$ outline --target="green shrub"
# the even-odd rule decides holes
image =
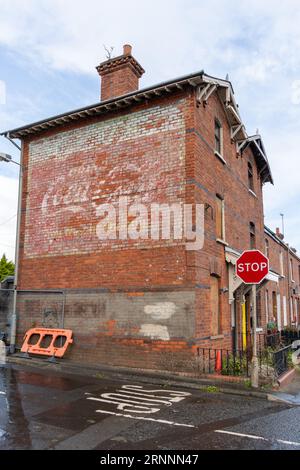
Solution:
[[[291,350],[289,350],[287,354],[287,364],[289,369],[293,368],[294,366],[292,359],[292,357],[293,351]]]
[[[222,362],[222,375],[235,375],[240,376],[245,374],[247,370],[247,358],[245,353],[241,357],[237,355],[231,354],[230,353],[227,357],[223,357]]]
[[[266,347],[260,354],[260,362],[262,365],[266,365],[272,367],[273,367],[274,363],[274,351],[275,351],[273,347],[269,346],[270,347]]]

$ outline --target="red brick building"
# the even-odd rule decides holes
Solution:
[[[269,257],[272,270],[276,272],[279,276],[278,282],[268,282],[263,289],[263,293],[265,306],[266,322],[272,321],[276,323],[280,331],[288,327],[297,327],[300,323],[300,260],[295,249],[291,248],[288,244],[284,242],[284,238],[277,227],[276,234],[266,227],[265,230],[265,254]]]
[[[132,55],[130,46],[124,46],[124,54],[100,64],[97,69],[101,77],[101,101],[91,106],[66,113],[9,132],[9,137],[22,139],[22,162],[24,167],[18,295],[18,334],[19,342],[25,330],[33,326],[63,326],[74,331],[74,344],[68,353],[71,360],[157,368],[167,367],[172,357],[192,357],[197,347],[228,348],[239,345],[241,332],[251,327],[251,306],[247,288],[234,277],[234,265],[240,252],[252,247],[265,251],[265,238],[269,239],[271,251],[274,243],[281,246],[264,228],[262,186],[273,181],[261,136],[248,136],[241,119],[231,83],[208,75],[202,71],[139,90],[138,81],[144,70]],[[193,251],[187,250],[184,240],[121,239],[101,240],[97,237],[98,207],[104,203],[114,203],[126,196],[129,202],[199,204],[204,205],[204,248]],[[280,277],[274,255],[271,263],[274,270],[269,277],[276,286]],[[265,305],[260,294],[261,324],[266,325]]]

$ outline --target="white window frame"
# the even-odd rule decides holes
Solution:
[[[226,164],[226,161],[223,155],[224,151],[223,142],[223,127],[219,119],[215,117],[214,122],[214,152],[217,157],[224,163]],[[216,138],[216,123],[219,127],[220,133],[220,150],[219,152],[216,148],[215,136]]]

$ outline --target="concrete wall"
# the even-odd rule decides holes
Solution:
[[[194,312],[195,291],[179,291],[110,293],[93,290],[66,291],[64,311],[63,316],[63,298],[60,294],[26,293],[20,293],[18,299],[18,309],[20,314],[19,325],[19,331],[25,331],[33,327],[38,327],[58,328],[63,326],[74,331],[74,347],[70,348],[67,358],[80,362],[102,363],[126,365],[130,364],[142,367],[163,367],[164,359],[161,355],[170,352],[179,353],[183,351],[187,353],[188,346],[192,347],[195,335]]]
[[[13,288],[13,278],[9,277],[8,279],[0,283],[1,288],[0,295],[0,332],[8,333],[9,329],[10,319],[12,311],[13,301],[13,296],[12,291],[8,290]]]

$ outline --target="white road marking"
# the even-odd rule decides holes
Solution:
[[[151,421],[169,425],[177,426],[188,427],[194,428],[196,426],[187,424],[173,422],[171,421],[157,419],[151,418],[146,417],[134,416],[127,414],[118,413],[101,410],[96,410],[97,413],[107,414],[122,417],[138,420]]]
[[[251,439],[267,441],[267,442],[271,442],[271,439],[266,438],[259,436],[254,435],[246,434],[235,432],[223,430],[216,430],[213,432],[224,434],[232,435],[240,437],[243,437]],[[279,443],[280,443],[288,445],[300,446],[300,443],[298,442],[289,441],[278,439],[274,439]]]
[[[280,444],[281,443],[289,445],[300,446],[300,443],[299,442],[287,441],[279,439],[277,440]]]
[[[219,433],[233,435],[241,437],[243,437],[260,440],[268,440],[263,437],[252,435],[245,434],[241,433],[234,432],[222,430],[215,430],[216,433]]]
[[[149,390],[145,389],[141,386],[131,385],[123,385],[121,389],[117,389],[115,392],[103,393],[98,397],[93,396],[90,394],[86,393],[86,399],[89,400],[107,403],[116,405],[117,410],[124,412],[146,414],[152,414],[160,411],[159,405],[171,406],[173,403],[177,403],[183,400],[192,394],[185,392],[170,390],[163,390],[159,389]]]
[[[118,400],[109,400],[101,398],[92,397],[88,397],[87,400],[91,400],[96,401],[108,403],[117,405],[117,409],[122,410],[126,407],[131,409],[131,412],[138,413],[145,413],[150,414],[158,412],[161,409],[157,408],[149,408],[149,406],[135,405],[131,403],[136,403],[129,400],[124,401]]]
[[[191,396],[191,393],[187,392],[170,390],[166,389],[162,389],[148,390],[143,388],[143,386],[131,385],[124,385],[123,384],[122,389],[137,391],[140,391],[144,393],[167,393],[172,396],[179,397],[179,396],[184,397]]]
[[[1,395],[6,395],[6,392],[2,391],[0,391],[0,395],[3,394]]]
[[[135,400],[130,402],[135,403],[147,405],[154,405],[157,403],[165,404],[169,406],[171,406],[171,405],[170,401],[160,399],[156,398],[149,398],[148,394],[146,399],[141,393],[138,397],[134,392],[128,392],[128,394],[124,393],[121,389],[121,393],[112,393],[102,394],[101,396],[104,398],[113,399],[128,398],[134,399]]]

